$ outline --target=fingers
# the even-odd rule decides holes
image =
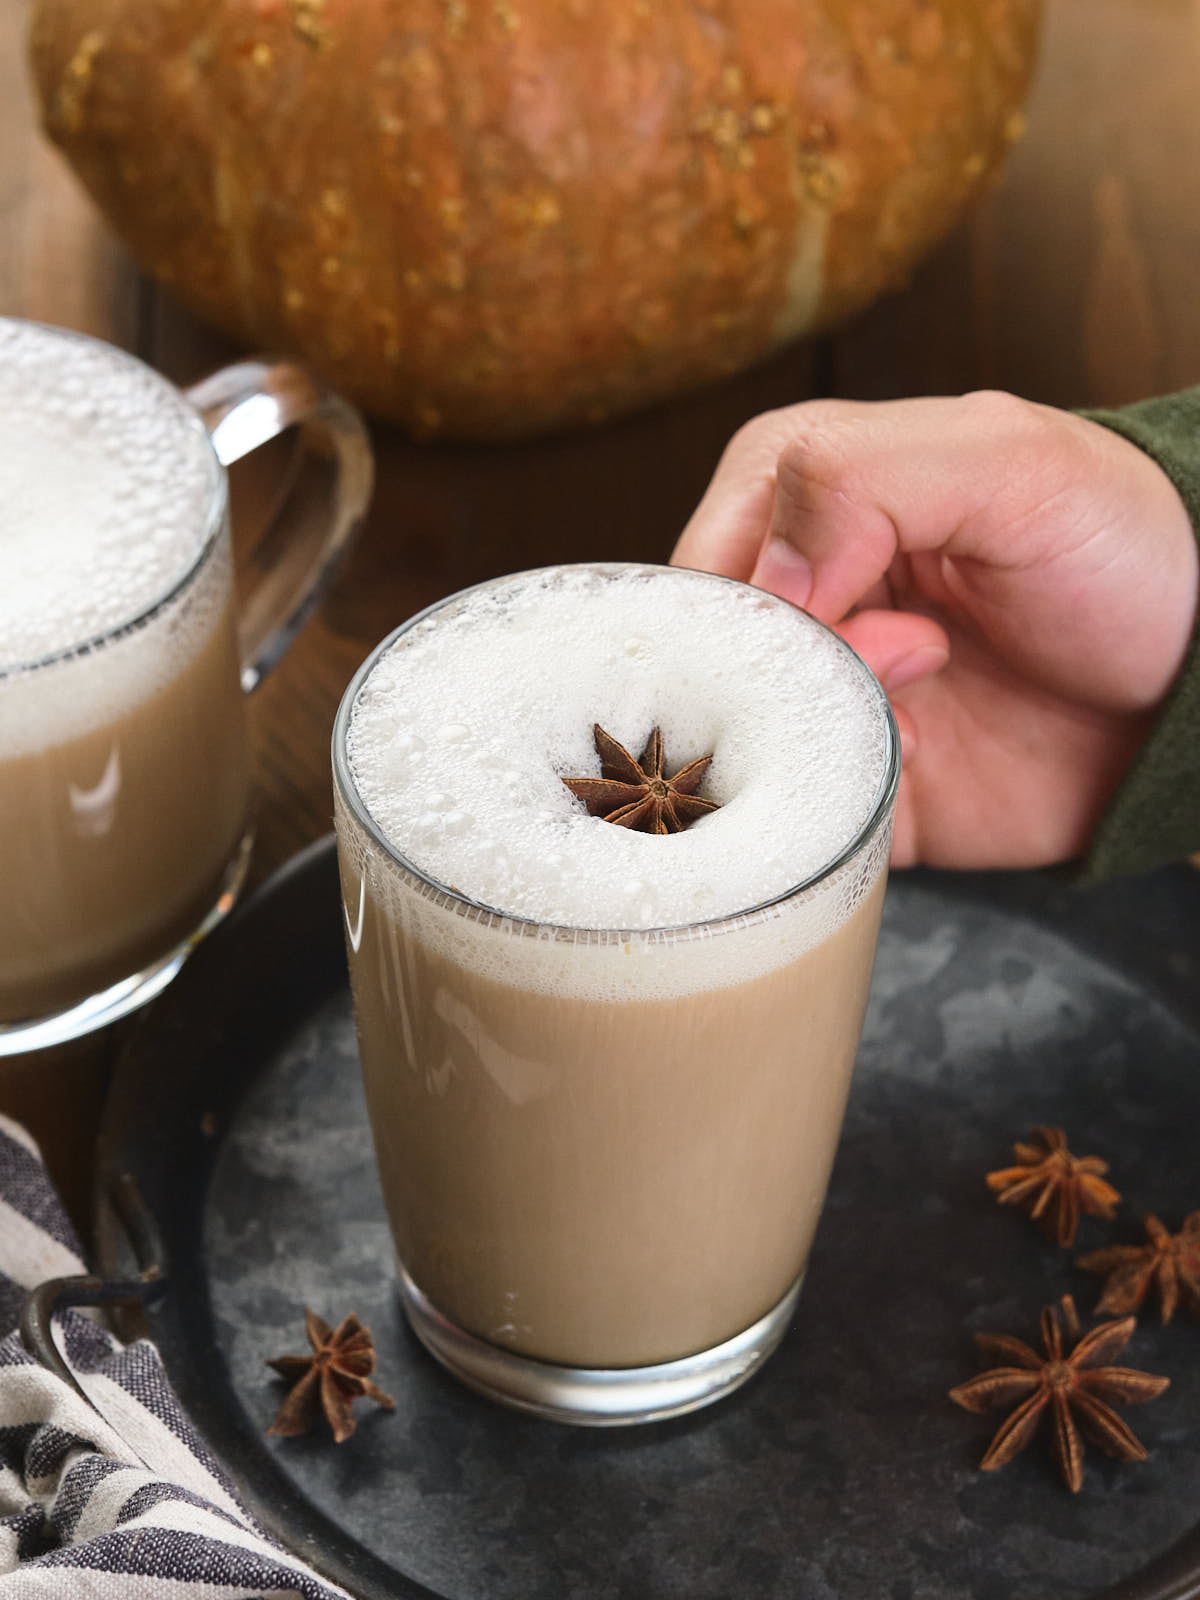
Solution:
[[[769,525],[775,490],[776,467],[780,456],[793,436],[796,414],[805,408],[794,406],[761,414],[736,432],[726,448],[706,492],[677,543],[672,559],[674,564],[749,580]]]
[[[892,866],[911,867],[918,860],[918,841],[912,769],[919,757],[916,721],[898,692],[941,671],[950,658],[950,643],[940,624],[925,616],[886,610],[859,611],[836,630],[876,674],[891,698],[902,754],[902,772],[897,797],[893,831]]]
[[[1066,477],[1060,452],[1072,453],[1075,442],[1069,419],[1055,426],[1059,414],[1004,394],[877,403],[812,402],[760,417],[736,435],[677,547],[675,560],[745,578],[803,605],[827,621],[836,621],[878,588],[898,554],[941,553],[1001,567],[1021,567],[1039,559],[1036,515]]]
[[[891,856],[891,867],[898,869],[906,869],[918,865],[920,860],[916,819],[916,811],[913,800],[911,783],[906,773],[902,772],[898,789],[894,814]],[[910,725],[910,721],[904,713],[897,711],[897,720],[900,730],[902,748],[907,751],[906,724]]]
[[[949,661],[950,645],[945,630],[934,619],[911,613],[881,610],[858,612],[839,626],[837,631],[870,667],[890,695],[910,684],[941,670]]]

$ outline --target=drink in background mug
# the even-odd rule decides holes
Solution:
[[[359,415],[294,364],[250,361],[220,371],[185,395],[139,361],[111,346],[68,331],[0,318],[0,1056],[59,1043],[117,1019],[161,990],[202,934],[231,907],[247,863],[251,835],[249,778],[243,696],[283,652],[365,509],[373,476],[369,448]],[[295,423],[299,439],[292,487],[253,552],[240,623],[234,593],[225,466]]]
[[[791,1317],[833,1161],[866,999],[886,876],[899,753],[888,701],[868,669],[834,633],[784,602],[740,583],[684,570],[618,564],[552,568],[487,583],[432,607],[383,641],[345,693],[334,730],[335,812],[350,968],[367,1100],[409,1321],[433,1354],[473,1387],[534,1414],[593,1424],[642,1421],[690,1410],[735,1389],[771,1353]],[[561,779],[600,774],[595,723],[637,756],[659,726],[669,774],[712,752],[700,793],[721,806],[676,834],[639,833],[588,814]]]

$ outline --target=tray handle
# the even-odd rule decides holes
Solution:
[[[30,1290],[22,1309],[19,1326],[23,1347],[40,1364],[68,1384],[87,1404],[92,1405],[55,1344],[52,1322],[54,1315],[65,1308],[106,1305],[149,1307],[166,1292],[168,1277],[165,1249],[155,1219],[144,1202],[133,1173],[118,1173],[111,1185],[111,1199],[132,1248],[138,1271],[137,1277],[106,1279],[92,1273],[48,1280]]]
[[[1200,1525],[1197,1525],[1132,1577],[1104,1590],[1096,1600],[1200,1600]]]

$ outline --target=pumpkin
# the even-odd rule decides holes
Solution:
[[[30,46],[46,129],[138,260],[193,310],[242,341],[297,352],[361,405],[419,432],[481,437],[515,435],[607,417],[739,369],[793,338],[829,327],[898,285],[954,223],[1017,133],[1035,44],[1040,0],[34,0]]]

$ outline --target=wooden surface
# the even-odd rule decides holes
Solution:
[[[420,446],[377,428],[378,489],[363,535],[324,606],[250,705],[260,807],[256,881],[330,827],[329,730],[342,689],[367,650],[406,615],[445,594],[497,573],[569,558],[665,558],[734,428],[763,409],[821,393],[878,398],[996,386],[1061,406],[1119,403],[1200,381],[1200,0],[1047,0],[1047,23],[1025,140],[1016,147],[1001,181],[907,289],[818,347],[803,347],[718,388],[592,433],[507,447]],[[24,8],[19,0],[0,0],[0,312],[37,318],[111,338],[185,384],[236,354],[141,277],[37,130],[23,59]],[[113,1040],[70,1051],[19,1059],[0,1070],[0,1109],[23,1117],[41,1139],[75,1213],[86,1213],[89,1152]],[[235,514],[253,488],[235,480]]]

